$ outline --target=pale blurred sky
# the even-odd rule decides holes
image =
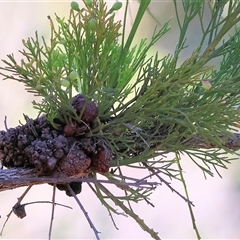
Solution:
[[[240,193],[240,165],[237,161],[228,166],[229,170],[220,170],[223,178],[216,177],[205,180],[201,172],[188,158],[184,157],[182,163],[191,199],[195,205],[194,211],[198,227],[202,237],[206,239],[240,239]],[[6,59],[6,54],[14,53],[19,59],[18,50],[22,50],[21,40],[33,36],[36,29],[42,35],[48,36],[49,30],[49,22],[46,15],[52,16],[56,13],[60,16],[68,15],[69,1],[0,1],[0,41],[1,45],[0,52],[0,59]],[[152,208],[145,203],[134,204],[134,208],[141,218],[160,235],[161,239],[195,239],[187,204],[164,185],[158,187],[150,199],[156,208]],[[114,216],[119,230],[115,229],[106,210],[91,192],[85,183],[82,194],[78,195],[99,231],[101,239],[150,239],[149,235],[143,231],[130,217]],[[2,239],[46,239],[48,235],[48,230],[51,213],[51,204],[35,204],[26,207],[27,217],[21,220],[12,215],[6,226]],[[53,238],[70,239],[93,239],[94,235],[82,213],[73,198],[69,198],[61,192],[57,192],[56,202],[72,206],[73,210],[57,206],[53,228]],[[20,119],[23,123],[22,112],[34,118],[38,114],[31,109],[32,95],[24,91],[24,87],[21,83],[10,81],[4,81],[0,80],[0,129],[4,129],[3,118],[7,116],[8,127],[15,127]],[[18,189],[0,193],[0,226],[4,223],[6,216],[24,190]],[[169,20],[174,14],[170,1],[152,1],[151,10],[162,22]],[[22,203],[43,200],[51,201],[52,187],[47,186],[37,186],[28,194]],[[172,29],[169,35],[164,37],[164,41],[159,41],[158,46],[162,53],[173,52],[177,39],[177,31],[174,18],[171,23]],[[145,18],[138,35],[143,37],[150,36],[155,24],[152,19]],[[198,37],[198,29],[193,25],[189,34],[189,50],[185,51],[187,56],[195,48]],[[177,182],[171,183],[179,192],[183,193],[183,186]],[[123,173],[131,175],[138,175],[135,169],[125,169]],[[139,4],[135,1],[130,3],[135,7]],[[109,5],[115,1],[108,1]],[[120,18],[122,13],[118,13]]]

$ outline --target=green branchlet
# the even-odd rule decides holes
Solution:
[[[13,73],[13,75],[3,74],[6,78],[16,80],[24,83],[27,91],[32,92],[36,95],[43,97],[43,101],[40,103],[33,102],[35,108],[39,109],[40,112],[46,113],[52,124],[54,118],[58,117],[58,109],[62,109],[61,113],[66,113],[64,117],[66,122],[69,119],[68,114],[73,115],[70,105],[70,101],[74,91],[80,93],[91,96],[96,95],[97,91],[104,93],[105,89],[109,89],[112,84],[110,78],[111,72],[117,71],[118,67],[114,63],[118,57],[120,46],[116,41],[120,35],[119,30],[121,26],[120,22],[114,22],[114,14],[108,12],[105,3],[98,4],[94,2],[87,2],[85,8],[80,9],[76,2],[71,3],[70,17],[67,21],[56,16],[56,23],[49,17],[51,32],[50,44],[49,45],[43,36],[40,40],[37,31],[34,38],[29,38],[27,41],[23,40],[23,44],[25,48],[22,52],[23,58],[20,64],[16,62],[13,55],[8,55],[9,61],[4,61],[7,65],[6,69]],[[100,101],[98,98],[94,100]]]
[[[126,17],[122,23],[114,20],[115,13],[122,5],[117,1],[108,11],[105,2],[84,1],[85,6],[80,6],[75,2],[71,2],[70,19],[66,20],[56,16],[56,23],[49,17],[51,34],[50,43],[36,33],[34,37],[22,42],[25,48],[21,52],[23,58],[20,64],[16,62],[13,55],[8,55],[8,60],[3,60],[6,66],[1,73],[6,79],[13,79],[24,83],[27,90],[43,98],[41,103],[33,102],[34,107],[47,114],[48,120],[57,128],[54,119],[59,117],[64,122],[77,117],[71,106],[71,98],[75,92],[82,93],[97,102],[99,109],[99,118],[98,125],[89,135],[103,137],[109,142],[116,157],[112,164],[113,166],[145,161],[149,158],[157,156],[156,150],[163,149],[169,152],[186,150],[183,144],[195,134],[199,134],[207,142],[212,142],[217,146],[221,146],[221,140],[216,136],[223,135],[230,136],[235,123],[239,120],[239,113],[234,109],[240,103],[240,97],[237,90],[240,86],[238,60],[240,46],[238,34],[239,30],[222,44],[214,48],[216,41],[220,42],[219,36],[223,37],[224,28],[229,29],[238,21],[232,17],[238,15],[239,9],[235,3],[229,4],[229,15],[223,19],[219,18],[220,7],[213,9],[211,22],[204,28],[201,16],[205,6],[203,1],[196,2],[184,1],[183,8],[186,13],[183,20],[178,15],[179,2],[174,1],[178,23],[181,31],[179,39],[174,55],[161,58],[157,55],[150,57],[146,56],[149,50],[169,29],[168,23],[164,24],[160,30],[155,30],[149,42],[144,38],[137,46],[132,47],[132,42],[143,15],[151,1],[141,1],[131,32],[126,39],[125,35]],[[203,41],[200,40],[200,45],[184,63],[179,64],[179,55],[185,47],[187,30],[192,19],[199,17],[204,39],[209,38],[209,48],[212,46],[208,56],[203,48]],[[219,70],[207,64],[212,58],[223,56]],[[211,86],[207,91],[202,85],[202,79],[210,79]],[[220,161],[216,153],[213,157]],[[58,115],[61,108],[61,116]]]

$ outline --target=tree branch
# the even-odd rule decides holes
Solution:
[[[137,178],[135,182],[123,182],[116,180],[106,180],[98,179],[87,177],[76,177],[78,178],[70,177],[63,177],[41,176],[37,176],[38,172],[33,169],[19,168],[10,168],[8,169],[4,169],[0,170],[0,192],[17,188],[31,185],[46,184],[65,184],[73,182],[84,182],[99,183],[103,183],[114,184],[118,186],[130,186],[139,188],[150,189],[155,189],[158,184],[157,182],[139,181]]]
[[[198,135],[195,135],[195,136],[188,140],[183,143],[183,145],[187,148],[198,148],[196,149],[202,148],[204,149],[219,148],[214,144],[212,142],[208,143],[202,138]],[[219,137],[222,141],[222,146],[235,151],[240,149],[240,133],[233,133],[233,136],[231,137],[219,136]],[[212,136],[213,138],[215,137],[213,136]]]
[[[3,191],[10,190],[21,187],[25,186],[50,183],[53,184],[64,184],[69,183],[75,181],[79,181],[75,178],[54,177],[48,176],[39,176],[39,172],[35,169],[19,168],[9,168],[0,170],[0,192]],[[188,140],[182,143],[187,148],[192,148],[194,149],[199,148],[208,149],[217,147],[212,143],[206,143],[199,135],[195,135],[195,136]],[[240,149],[240,133],[234,133],[232,138],[228,138],[221,136],[222,142],[222,147],[226,147],[235,151]],[[81,180],[84,181],[91,182],[95,179],[85,178]],[[125,184],[123,183],[117,182],[117,184]],[[82,177],[81,175],[77,177]]]

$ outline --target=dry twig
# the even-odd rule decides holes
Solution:
[[[80,208],[84,214],[90,226],[93,230],[97,240],[100,240],[99,235],[98,235],[100,232],[99,233],[93,223],[89,217],[87,212],[83,206],[80,201],[77,197],[73,190],[72,189],[68,183],[67,186],[67,187],[70,192],[78,204]]]

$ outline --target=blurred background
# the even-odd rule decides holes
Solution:
[[[183,156],[182,163],[190,197],[195,206],[194,211],[196,223],[203,239],[240,239],[240,164],[238,160],[228,165],[228,170],[220,169],[221,179],[216,173],[214,178],[210,177],[206,180],[200,170],[187,158]],[[20,60],[20,55],[18,51],[23,49],[22,40],[34,36],[35,32],[48,38],[49,34],[49,21],[46,16],[50,15],[53,19],[56,12],[59,17],[68,16],[71,1],[0,1],[0,59],[6,59],[6,55],[12,53]],[[151,202],[156,206],[153,208],[145,203],[133,204],[133,208],[142,219],[157,232],[162,239],[189,239],[196,238],[187,205],[180,197],[170,191],[165,185],[158,187],[151,197]],[[85,183],[82,192],[78,196],[100,234],[101,239],[150,239],[149,235],[142,230],[130,217],[114,216],[115,221],[119,230],[115,229],[107,211],[101,204]],[[9,80],[3,81],[0,76],[0,130],[5,129],[4,124],[5,115],[7,119],[7,127],[16,127],[20,121],[24,123],[23,113],[32,118],[37,117],[37,112],[32,109],[31,102],[35,97],[25,91],[23,84]],[[19,220],[14,214],[10,218],[3,233],[2,239],[47,239],[51,213],[51,204],[44,203],[38,203],[26,206],[27,217]],[[57,206],[55,210],[52,239],[94,239],[94,235],[75,200],[58,191],[55,202],[71,206],[72,210],[63,207]],[[175,17],[172,1],[152,1],[149,9],[159,23],[163,24],[170,19],[171,31],[157,43],[156,49],[152,49],[152,53],[157,50],[162,56],[173,52],[178,39],[179,32]],[[24,188],[0,193],[0,227],[2,226],[12,207],[23,192]],[[52,187],[47,185],[33,187],[24,199],[22,203],[37,201],[52,201]],[[183,60],[198,46],[198,42],[201,38],[198,23],[193,21],[188,33],[188,47],[181,56]],[[151,37],[157,22],[147,13],[138,32],[136,42],[141,38]],[[131,1],[131,11],[129,11],[129,30],[139,1]],[[178,182],[173,182],[172,186],[183,194],[183,186]],[[129,174],[137,176],[136,169],[123,169],[125,175]],[[210,17],[210,12],[206,11],[204,18],[207,22]],[[123,12],[119,11],[117,15],[118,20],[123,18]],[[110,8],[115,1],[107,1]]]

